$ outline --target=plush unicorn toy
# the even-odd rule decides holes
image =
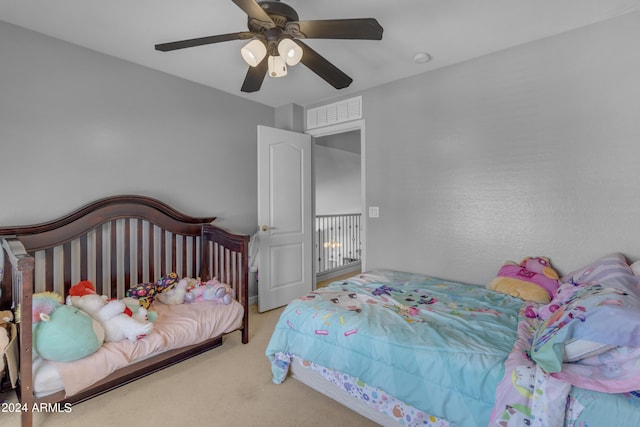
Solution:
[[[199,286],[193,288],[188,291],[183,300],[188,303],[195,303],[205,301],[215,301],[227,305],[231,303],[233,298],[232,290],[227,284],[220,282],[215,278]]]

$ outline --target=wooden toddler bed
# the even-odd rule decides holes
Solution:
[[[19,377],[17,392],[23,408],[30,408],[41,403],[78,403],[213,348],[222,344],[222,335],[237,330],[241,331],[243,344],[248,342],[248,236],[234,234],[211,224],[215,217],[201,218],[190,217],[157,200],[145,196],[125,195],[100,199],[56,220],[38,225],[0,228],[0,242],[4,259],[1,280],[0,309],[13,309],[19,308]],[[88,280],[95,284],[96,292],[111,298],[123,298],[127,289],[138,284],[154,282],[173,271],[180,277],[199,277],[204,281],[215,277],[233,288],[234,300],[228,305],[207,301],[198,304],[164,305],[156,300],[149,309],[159,312],[153,332],[138,341],[122,341],[134,354],[125,366],[109,367],[115,371],[97,375],[96,382],[85,386],[81,383],[66,387],[64,375],[65,365],[84,364],[93,371],[101,353],[108,350],[107,344],[118,345],[122,343],[106,343],[95,353],[77,361],[55,365],[59,369],[64,389],[54,392],[37,390],[32,357],[32,294],[39,292],[50,291],[66,297],[71,286],[83,280]],[[194,338],[185,338],[182,331],[176,345],[168,350],[154,345],[155,335],[163,332],[163,325],[181,322],[163,321],[188,312],[198,326],[200,317],[211,323]],[[22,426],[32,426],[32,413],[28,410],[22,413]],[[77,369],[65,369],[73,373]]]

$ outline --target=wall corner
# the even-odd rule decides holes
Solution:
[[[304,132],[304,108],[296,104],[292,103],[279,107],[275,108],[274,117],[275,115],[275,127],[281,129],[299,132]]]

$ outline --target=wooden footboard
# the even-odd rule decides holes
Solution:
[[[123,298],[127,288],[140,283],[153,282],[170,272],[176,272],[179,277],[199,277],[205,280],[215,277],[233,287],[235,298],[244,306],[244,316],[241,328],[243,344],[248,342],[248,236],[235,234],[211,224],[215,217],[197,218],[186,215],[157,200],[142,196],[126,195],[101,199],[54,221],[35,225],[0,228],[0,242],[3,255],[1,282],[0,309],[21,307],[19,323],[20,379],[17,392],[21,402],[29,408],[40,402],[80,402],[222,344],[221,336],[194,346],[159,355],[116,372],[96,385],[72,397],[60,393],[41,399],[34,398],[32,370],[31,295],[37,292],[50,291],[66,296],[70,287],[81,280],[90,280],[95,284],[97,292],[113,298]],[[32,426],[31,412],[22,413],[22,426]]]

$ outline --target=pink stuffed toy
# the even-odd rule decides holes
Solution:
[[[226,284],[220,282],[215,278],[207,282],[192,288],[184,295],[184,302],[191,303],[196,303],[204,301],[213,301],[227,305],[231,303],[233,297],[231,288]]]
[[[498,272],[497,277],[487,285],[487,288],[493,290],[517,297],[527,301],[531,301],[546,304],[554,297],[559,285],[559,277],[557,273],[551,266],[549,258],[543,257],[526,257],[518,264],[509,261],[503,265]]]

